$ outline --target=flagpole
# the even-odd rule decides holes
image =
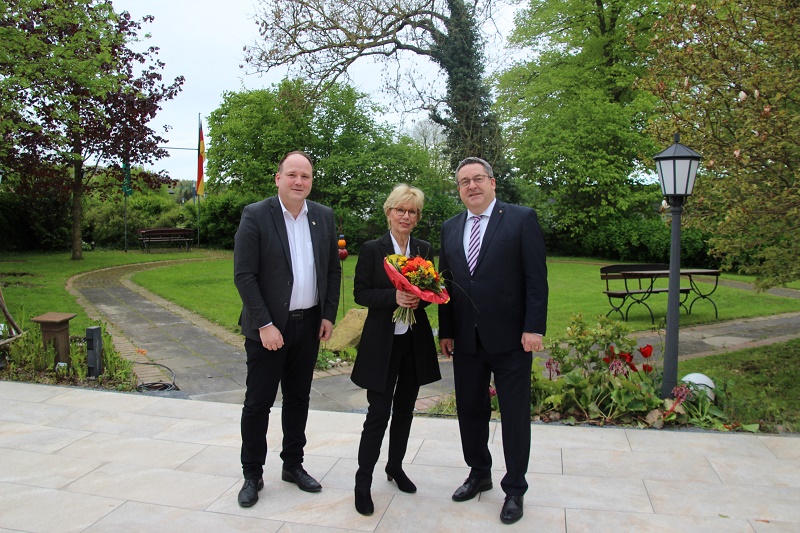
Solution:
[[[198,149],[197,147],[198,155],[198,177],[195,189],[195,198],[197,209],[197,246],[200,247],[200,230],[201,232],[200,205],[199,194],[198,188],[201,188],[203,177],[203,168],[204,142],[202,132],[201,114],[198,112]]]

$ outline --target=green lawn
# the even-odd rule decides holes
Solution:
[[[71,334],[83,334],[86,327],[93,324],[65,288],[67,280],[75,274],[117,265],[179,259],[203,259],[197,261],[154,268],[135,274],[133,280],[152,291],[232,330],[236,330],[241,303],[233,283],[232,252],[197,250],[187,253],[160,250],[156,253],[101,251],[85,252],[83,261],[71,261],[69,253],[53,254],[5,254],[0,260],[0,277],[6,302],[16,320],[21,323],[47,311],[72,312],[78,315],[71,323]],[[587,317],[605,314],[611,308],[602,292],[605,286],[599,277],[599,267],[605,263],[569,258],[552,258],[548,261],[550,292],[548,326],[548,336],[563,335],[571,314],[580,313]],[[720,286],[713,296],[720,311],[719,320],[776,314],[800,310],[800,301],[766,294]],[[355,307],[352,296],[353,274],[357,258],[351,255],[343,264],[343,301],[339,312]],[[681,315],[681,325],[690,325],[715,321],[713,308],[705,302],[698,302],[691,316]],[[650,330],[650,317],[642,306],[632,308],[629,324],[635,332]],[[666,315],[667,294],[653,296],[650,302],[657,319]],[[429,306],[429,316],[436,325],[436,306]]]
[[[168,266],[134,274],[133,281],[159,295],[190,309],[222,326],[235,329],[241,307],[241,303],[233,283],[232,258],[204,261],[201,265],[189,264]],[[554,258],[548,261],[550,293],[548,316],[548,335],[563,335],[572,314],[581,313],[585,316],[605,315],[611,307],[603,293],[605,285],[599,276],[599,267],[605,263]],[[719,309],[719,320],[776,314],[800,310],[800,301],[749,291],[720,286],[712,296]],[[354,270],[357,258],[351,255],[343,264],[344,300],[340,308],[340,317],[345,309],[351,309],[355,306],[352,294]],[[681,325],[691,325],[716,321],[713,306],[700,300],[694,307],[692,315],[681,314]],[[629,324],[634,331],[645,331],[651,328],[650,316],[642,305],[631,309]],[[667,294],[654,295],[649,302],[658,323],[659,317],[666,317]],[[429,306],[429,315],[434,325],[438,323],[435,306]]]
[[[753,349],[688,360],[679,362],[679,377],[695,372],[708,375],[718,388],[727,388],[728,394],[721,394],[720,402],[731,419],[744,424],[758,423],[762,431],[773,432],[800,432],[800,363],[800,338],[788,342],[760,347]]]
[[[239,331],[237,323],[241,310],[241,301],[233,282],[233,265],[232,254],[228,253],[225,259],[203,261],[201,265],[193,264],[172,265],[140,272],[131,277],[132,281],[165,298],[193,311],[210,320],[233,331]],[[343,291],[344,299],[339,308],[339,319],[343,316],[345,311],[355,307],[352,291],[356,256],[350,256],[343,263]]]
[[[182,252],[160,251],[146,254],[137,250],[126,253],[122,251],[88,251],[83,253],[84,260],[72,261],[70,252],[47,254],[37,253],[15,254],[4,254],[0,258],[0,282],[6,304],[15,320],[21,326],[31,318],[50,311],[72,313],[78,314],[70,323],[70,334],[85,336],[85,328],[96,324],[89,320],[84,311],[65,287],[68,279],[77,274],[120,265],[189,258],[218,257],[216,252],[200,251]]]

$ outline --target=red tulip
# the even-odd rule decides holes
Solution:
[[[647,358],[651,357],[653,352],[653,347],[649,344],[642,347],[638,349],[642,357]]]

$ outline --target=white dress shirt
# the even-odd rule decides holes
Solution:
[[[318,297],[316,273],[314,265],[314,257],[308,218],[308,208],[305,200],[302,209],[296,219],[280,201],[283,212],[291,257],[293,280],[291,298],[289,305],[289,310],[308,309],[318,304]]]
[[[468,210],[463,235],[463,243],[465,256],[469,256],[469,246],[470,234],[473,222],[471,217],[476,216],[481,216],[480,225],[480,243],[482,243],[485,232],[489,222],[490,216],[497,200],[495,198],[483,213],[473,213]]]
[[[390,235],[393,245],[394,253],[408,257],[408,247],[410,244],[410,235],[409,240],[406,250],[402,250],[400,246],[390,231]],[[400,321],[395,322],[395,326],[394,335],[401,335],[407,332],[410,326],[404,322]]]

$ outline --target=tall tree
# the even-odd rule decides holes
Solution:
[[[142,23],[151,21],[153,17],[145,17],[142,22],[133,21],[127,12],[116,14],[111,1],[89,0],[9,0],[0,2],[0,40],[3,44],[0,57],[0,166],[17,180],[19,192],[33,194],[42,187],[52,188],[72,203],[72,259],[82,259],[81,219],[83,194],[95,183],[108,183],[104,180],[92,181],[95,172],[104,165],[121,182],[123,164],[150,163],[168,154],[157,145],[166,141],[146,125],[158,112],[161,102],[175,97],[183,82],[182,76],[166,87],[162,82],[163,63],[154,59],[157,47],[141,52],[132,50]],[[166,176],[142,172],[144,186],[156,187],[169,180]],[[134,71],[144,64],[140,73]]]
[[[262,197],[275,193],[274,176],[279,161],[287,151],[301,149],[310,154],[315,162],[315,183],[309,199],[332,206],[340,220],[348,241],[355,246],[383,231],[386,223],[382,205],[391,190],[397,183],[420,184],[432,173],[428,154],[424,149],[404,139],[396,142],[394,130],[376,121],[377,109],[367,96],[342,83],[334,83],[313,98],[309,97],[310,86],[301,80],[286,80],[267,89],[225,94],[222,105],[208,117],[210,144],[208,151],[208,167],[212,191],[228,187],[236,194],[256,194]]]
[[[689,224],[698,225],[714,236],[710,241],[711,252],[721,258],[725,267],[756,275],[758,287],[765,288],[800,279],[800,131],[800,3],[795,0],[744,0],[737,2],[718,0],[701,0],[690,3],[674,2],[668,14],[657,26],[657,38],[652,42],[650,73],[644,83],[662,99],[651,133],[665,147],[674,132],[681,132],[683,142],[703,154],[704,160],[689,207]]]
[[[251,192],[265,195],[274,193],[274,177],[277,163],[286,152],[298,149],[308,150],[312,142],[313,133],[310,129],[314,111],[312,100],[308,99],[306,86],[301,80],[286,80],[269,89],[262,89],[223,93],[223,103],[208,116],[209,134],[207,171],[209,178],[209,188],[213,191],[225,186],[244,192]]]
[[[447,82],[446,93],[427,106],[431,119],[447,129],[449,155],[453,166],[464,157],[472,155],[485,158],[501,172],[499,186],[513,193],[513,188],[502,178],[508,169],[505,163],[504,147],[498,121],[491,109],[491,93],[486,81],[483,48],[484,42],[477,19],[478,13],[490,13],[495,2],[491,0],[468,2],[461,0],[356,0],[345,2],[334,0],[264,0],[256,17],[263,42],[247,49],[247,62],[263,72],[280,65],[294,67],[301,76],[322,88],[343,76],[356,60],[367,57],[396,58],[401,54],[411,54],[429,58],[444,71]]]
[[[530,0],[526,9],[518,14],[510,44],[529,52],[530,59],[521,61],[500,76],[498,104],[510,135],[512,161],[524,181],[541,189],[535,196],[543,202],[539,207],[554,232],[564,237],[581,238],[600,224],[635,213],[639,215],[651,211],[652,197],[643,186],[647,172],[644,160],[654,153],[655,146],[642,132],[655,103],[651,94],[635,88],[635,79],[647,69],[631,42],[647,42],[651,26],[658,13],[658,0]]]

